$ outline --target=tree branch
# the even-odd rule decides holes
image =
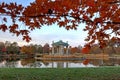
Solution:
[[[120,1],[115,1],[113,2],[107,2],[110,4],[120,4]]]
[[[24,17],[35,18],[39,17],[52,16],[66,16],[71,17],[75,19],[81,20],[87,22],[93,23],[93,21],[91,20],[87,20],[79,17],[71,16],[73,15],[63,14],[57,14],[59,13],[55,14],[53,13],[51,14],[43,14],[32,16],[15,16],[18,17]],[[101,23],[112,24],[120,24],[120,22],[113,22],[115,21],[111,22],[109,21],[107,22],[103,22]],[[10,15],[4,14],[0,14],[0,16],[12,16]],[[100,23],[99,21],[98,23]]]

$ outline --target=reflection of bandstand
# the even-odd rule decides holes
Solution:
[[[52,53],[53,55],[56,54],[58,55],[69,54],[68,50],[69,51],[68,45],[69,46],[68,42],[66,42],[66,43],[61,40],[57,42],[54,42],[53,40],[52,47]]]

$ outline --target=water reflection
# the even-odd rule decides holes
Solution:
[[[90,67],[105,66],[119,66],[120,64],[120,59],[112,59],[112,58],[108,60],[96,59],[88,59],[90,60],[86,59],[88,60],[73,61],[37,61],[34,59],[28,58],[30,59],[24,59],[16,61],[12,61],[2,60],[0,62],[0,68],[73,68],[86,67]]]

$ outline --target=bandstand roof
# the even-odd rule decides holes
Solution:
[[[64,42],[61,40],[59,41],[54,43],[51,45],[58,46],[63,45],[64,46],[68,46],[70,45],[66,42]]]

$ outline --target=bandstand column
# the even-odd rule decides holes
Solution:
[[[68,45],[66,48],[66,54],[68,55],[69,54],[68,51]]]
[[[52,48],[52,54],[54,54],[54,45]]]
[[[55,53],[54,47],[55,49],[54,41],[52,41],[52,54],[56,54]]]
[[[59,51],[62,56],[63,52],[63,46],[61,45],[59,49],[61,50]]]
[[[59,47],[57,47],[57,54],[59,54]]]
[[[61,46],[61,53],[64,54],[64,46]]]

